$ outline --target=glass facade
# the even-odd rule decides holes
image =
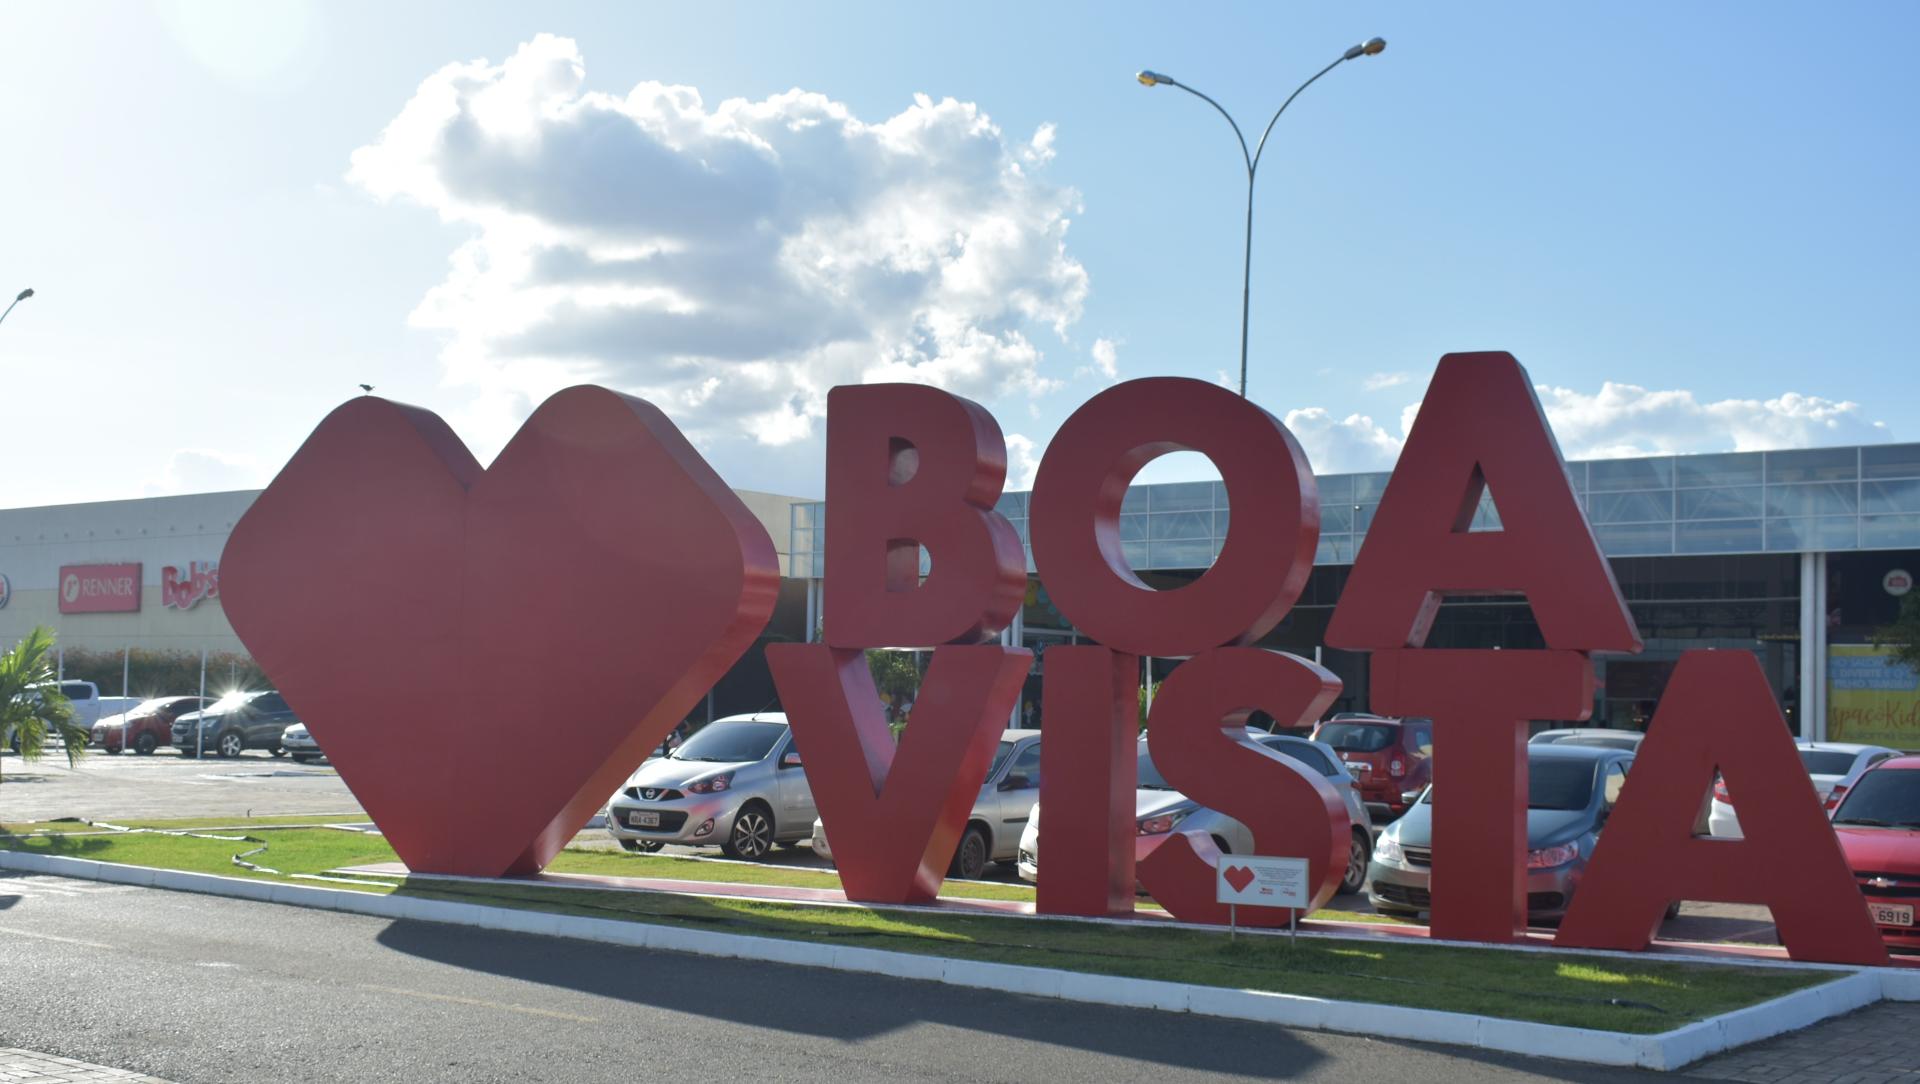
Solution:
[[[1569,462],[1568,474],[1604,552],[1613,557],[1786,553],[1920,548],[1920,444],[1883,445]],[[1217,557],[1230,522],[1227,492],[1220,481],[1132,486],[1124,500],[1121,527],[1126,557],[1136,571],[1204,569]],[[1388,472],[1319,476],[1322,519],[1316,565],[1350,565],[1363,543],[1388,482]],[[814,502],[793,506],[791,548],[795,577],[823,576],[824,506]],[[1008,493],[997,506],[1019,532],[1033,570],[1027,531],[1027,493]],[[1484,496],[1472,527],[1477,530],[1498,529],[1497,492]]]

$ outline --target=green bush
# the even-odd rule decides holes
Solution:
[[[201,656],[198,652],[133,649],[127,659],[127,695],[146,697],[197,694],[200,687]],[[123,685],[123,652],[86,649],[67,649],[62,674],[65,679],[93,681],[105,696],[120,696]],[[208,655],[206,670],[207,693],[212,697],[234,690],[270,689],[271,684],[250,657],[241,653],[223,652]]]

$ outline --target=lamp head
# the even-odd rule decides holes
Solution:
[[[20,292],[16,297],[15,302],[27,299],[35,295],[34,289],[28,288]]]
[[[1352,60],[1362,56],[1377,55],[1385,50],[1386,42],[1383,38],[1375,37],[1351,47],[1343,54],[1343,59]]]
[[[1175,81],[1166,75],[1149,70],[1143,70],[1137,73],[1136,78],[1142,85],[1150,87],[1163,84],[1171,84]]]

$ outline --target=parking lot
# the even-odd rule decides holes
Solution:
[[[152,756],[109,756],[93,749],[72,769],[57,755],[27,765],[9,752],[0,761],[0,822],[13,823],[70,818],[108,822],[170,818],[315,814],[365,815],[334,769],[324,763],[304,765],[253,750],[233,759],[182,757],[164,748]],[[1715,941],[1726,940],[1772,942],[1774,929],[1765,907],[1688,902],[1679,917],[1666,923],[1661,934],[1670,939]],[[829,868],[828,864],[803,845],[776,849],[764,859],[765,864],[793,868]],[[595,823],[580,834],[575,845],[618,852],[619,848]],[[1332,909],[1363,913],[1371,911],[1364,895],[1342,895],[1328,903]],[[670,846],[660,853],[715,858],[716,850]],[[1017,881],[1009,866],[988,866],[987,880]]]
[[[182,757],[165,748],[148,757],[131,754],[109,756],[95,749],[70,769],[64,757],[52,753],[30,764],[9,752],[0,757],[0,822],[13,823],[64,818],[109,821],[220,816],[238,817],[314,813],[358,814],[362,810],[336,772],[325,764],[299,764],[261,752],[248,752],[232,759]]]

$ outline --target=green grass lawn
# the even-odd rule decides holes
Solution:
[[[525,883],[468,883],[397,879],[394,888],[363,886],[356,890],[402,894],[917,953],[1436,1009],[1634,1033],[1658,1032],[1827,980],[1830,973],[1421,945],[1309,939],[1292,946],[1281,937],[1227,938],[1224,932],[1148,926],[1130,927],[1015,917],[890,912],[607,890],[564,889]],[[279,878],[240,870],[228,860],[247,844],[149,834],[87,836],[0,836],[0,846],[28,851],[227,875]],[[570,850],[554,862],[553,871],[789,884],[835,883],[832,873]],[[271,846],[250,860],[289,873],[310,873],[395,859],[381,837],[326,829],[290,828],[259,833]],[[953,885],[955,889],[1032,892],[1024,886]]]

